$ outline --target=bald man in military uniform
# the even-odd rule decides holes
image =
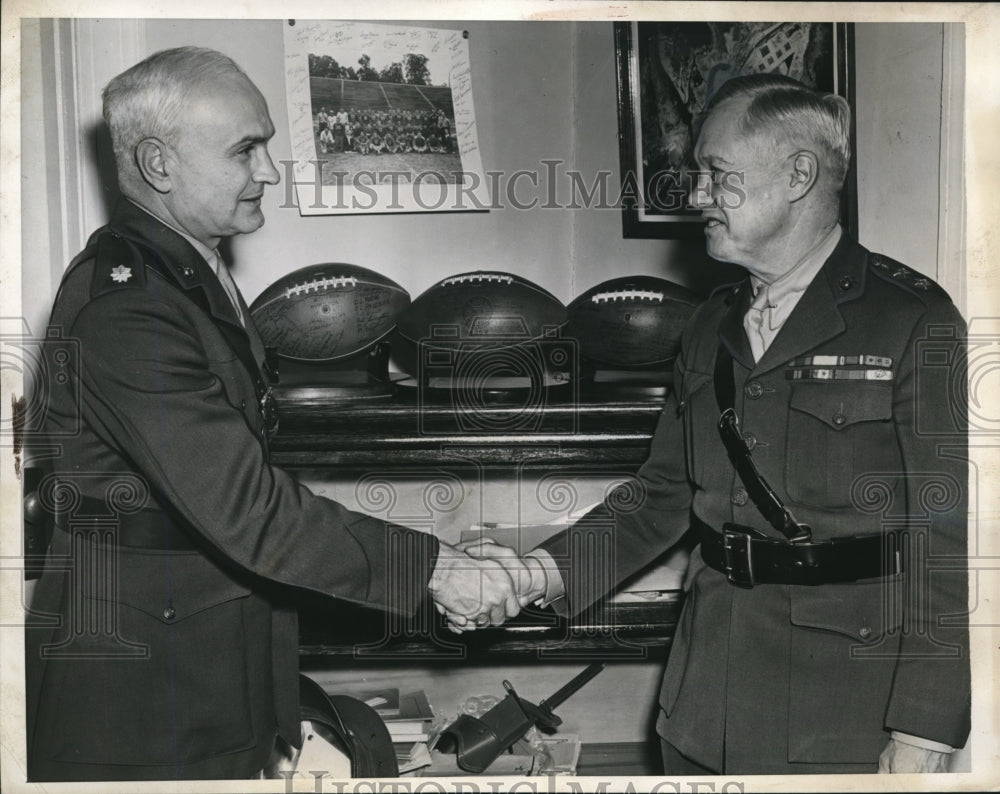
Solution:
[[[248,778],[259,774],[281,738],[285,746],[300,745],[296,597],[303,591],[403,614],[412,613],[428,592],[453,622],[498,622],[518,610],[510,576],[495,561],[489,569],[431,536],[353,512],[314,494],[268,462],[269,404],[262,342],[217,247],[224,237],[253,232],[264,222],[260,201],[266,187],[279,181],[266,145],[275,132],[263,96],[233,61],[212,50],[181,48],[158,53],[112,80],[104,92],[104,111],[112,136],[124,200],[65,272],[50,320],[51,360],[60,374],[50,384],[45,427],[35,440],[35,463],[52,469],[39,486],[39,501],[58,513],[47,562],[35,591],[26,639],[28,776],[34,781]]]
[[[694,151],[702,179],[690,197],[703,214],[709,255],[747,268],[748,278],[717,291],[694,315],[683,337],[669,397],[637,481],[520,561],[511,550],[487,542],[471,552],[501,560],[518,578],[522,602],[547,601],[572,614],[586,608],[607,590],[678,542],[690,528],[699,542],[686,577],[685,600],[661,688],[657,724],[667,774],[750,774],[943,771],[969,734],[970,684],[967,625],[967,463],[963,395],[965,323],[947,295],[931,280],[851,239],[838,223],[841,192],[850,159],[850,110],[841,97],[819,95],[787,77],[759,75],[732,79],[712,99]]]

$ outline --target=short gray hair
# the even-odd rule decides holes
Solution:
[[[840,96],[816,91],[789,77],[778,74],[753,74],[730,79],[719,88],[706,104],[707,112],[730,99],[749,99],[739,130],[748,135],[762,136],[774,143],[785,142],[801,145],[819,145],[830,169],[832,181],[839,189],[844,181],[851,161],[851,111],[847,100]]]
[[[176,144],[182,115],[189,93],[200,84],[235,74],[246,77],[245,72],[229,57],[212,49],[187,46],[159,51],[112,79],[103,91],[103,116],[110,129],[119,179],[123,186],[139,177],[135,157],[135,150],[140,141],[148,137],[157,137],[172,145]]]

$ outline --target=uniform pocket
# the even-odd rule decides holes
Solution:
[[[898,470],[900,465],[892,417],[892,383],[850,381],[839,383],[801,383],[793,386],[789,406],[786,452],[786,487],[789,498],[798,503],[827,508],[850,506],[852,484],[856,478],[866,473]]]
[[[900,643],[899,577],[884,580],[810,588],[790,588],[790,620],[791,624],[788,749],[789,761],[821,763],[873,763],[888,739],[884,723]]]
[[[81,598],[80,609],[84,614],[103,614],[102,632],[74,644],[74,657],[49,661],[62,717],[51,742],[55,760],[104,764],[181,765],[248,748],[255,742],[250,707],[244,617],[251,590],[235,581],[201,555],[119,549],[116,569],[106,593]]]

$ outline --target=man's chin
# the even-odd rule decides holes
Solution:
[[[725,261],[725,246],[722,240],[716,239],[710,234],[706,234],[706,252],[713,258],[721,261]]]
[[[265,222],[265,217],[259,208],[255,208],[254,212],[246,213],[239,219],[238,228],[238,233],[245,234],[249,234],[259,229]]]

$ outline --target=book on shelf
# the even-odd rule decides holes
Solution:
[[[430,736],[429,729],[414,731],[410,730],[402,731],[393,729],[388,723],[387,725],[391,739],[394,744],[411,744],[421,742],[425,743],[430,741]]]
[[[394,716],[382,717],[394,742],[426,742],[429,737],[429,733],[434,716],[434,712],[424,691],[419,690],[400,694],[398,714]]]
[[[394,744],[400,776],[430,766],[432,761],[427,744],[423,742],[412,743]]]
[[[359,691],[354,696],[374,709],[378,715],[384,719],[397,717],[400,712],[400,692],[398,688],[392,687]]]
[[[399,695],[399,706],[396,714],[388,718],[386,722],[429,721],[434,719],[434,712],[424,691],[418,690]]]

